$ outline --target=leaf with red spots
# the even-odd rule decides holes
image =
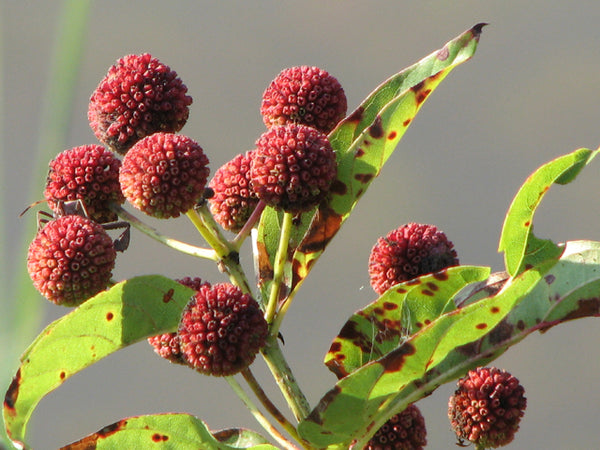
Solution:
[[[190,449],[221,450],[249,449],[256,450],[277,450],[258,434],[247,430],[229,430],[212,434],[204,422],[197,418],[187,414],[167,413],[163,414],[130,417],[105,427],[97,432],[62,448],[62,450],[120,449],[154,448]]]
[[[453,297],[469,284],[486,279],[490,272],[489,268],[470,266],[455,266],[435,274],[424,276],[397,285],[391,288],[374,302],[355,313],[346,323],[339,334],[334,340],[325,358],[325,364],[340,378],[347,375],[370,361],[378,359],[396,348],[411,335],[429,325],[441,315],[455,309]]]
[[[51,324],[38,336],[21,357],[21,365],[5,397],[4,414],[7,433],[14,442],[25,442],[26,427],[34,408],[45,395],[58,387],[73,375],[112,353],[150,336],[163,333],[176,331],[181,312],[194,291],[166,277],[155,275],[138,277],[119,283],[84,303],[76,309]],[[167,303],[165,297],[171,298]]]
[[[481,298],[481,288],[469,291],[480,300],[473,301],[468,297],[461,300],[465,306],[443,313],[428,326],[407,337],[395,348],[355,370],[340,380],[321,400],[312,412],[299,426],[300,435],[316,446],[339,445],[344,448],[354,439],[363,439],[376,430],[393,414],[404,409],[407,405],[427,395],[441,385],[465,374],[469,369],[487,364],[533,331],[543,331],[562,322],[579,318],[600,316],[600,242],[574,241],[566,244],[559,260],[547,260],[511,278],[501,278],[502,289],[489,289],[490,296]],[[444,305],[443,295],[436,301]]]
[[[533,233],[533,217],[538,206],[553,183],[566,184],[572,181],[586,164],[590,162],[596,155],[598,151],[593,151],[586,149],[580,149],[555,159],[544,165],[529,176],[516,195],[507,213],[502,232],[499,245],[499,251],[504,251],[506,270],[512,276],[516,276],[527,268],[547,259],[558,258],[563,250],[551,241],[537,238]]]
[[[331,188],[329,201],[324,202],[316,209],[301,215],[296,223],[289,254],[286,285],[288,293],[298,288],[328,244],[348,217],[354,207],[395,149],[406,130],[425,101],[452,69],[471,58],[475,52],[484,23],[478,24],[449,42],[445,46],[390,78],[381,85],[328,135],[336,154],[338,165],[338,175]],[[278,215],[266,212],[261,218],[257,238],[259,269],[259,276],[268,275],[278,246],[272,236],[278,236],[279,226]],[[268,290],[271,279],[259,281],[264,296]]]

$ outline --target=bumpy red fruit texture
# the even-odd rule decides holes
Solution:
[[[173,363],[181,364],[185,364],[181,351],[178,334],[174,332],[153,336],[147,339],[149,343],[154,349],[155,353]],[[211,285],[207,282],[202,282],[201,277],[183,277],[185,278],[175,280],[185,286],[198,291],[202,285]]]
[[[452,244],[443,232],[433,225],[413,223],[409,223],[392,231],[385,237],[379,238],[371,252],[369,260],[369,272],[371,285],[376,292],[381,295],[392,286],[419,276],[439,271],[447,267],[458,265],[459,261]]]
[[[194,141],[186,136],[169,133],[156,133],[143,139],[133,146],[124,157],[120,172],[121,189],[127,200],[138,209],[151,216],[158,218],[167,218],[176,217],[192,208],[202,196],[209,173],[208,160],[201,147]]]
[[[491,368],[479,368],[472,370],[464,377],[458,381],[458,388],[449,400],[448,415],[453,429],[459,439],[467,440],[475,444],[480,448],[495,448],[507,445],[513,440],[527,404],[523,388],[517,379],[508,372],[493,367]]]
[[[67,215],[47,223],[38,233],[29,247],[27,263],[28,271],[35,287],[42,295],[55,304],[67,306],[77,306],[106,288],[109,284],[116,257],[113,242],[101,225],[79,215]]]
[[[250,365],[260,349],[264,345],[268,330],[268,326],[256,301],[247,294],[243,294],[239,288],[227,283],[220,283],[212,286],[202,286],[183,311],[178,332],[181,347],[184,358],[191,367],[201,373],[216,376],[229,376],[237,373]]]
[[[250,183],[250,166],[252,151],[238,155],[217,170],[209,184],[210,188],[214,191],[214,195],[208,200],[211,212],[218,223],[225,229],[234,232],[239,232],[254,210],[259,200]]]
[[[193,99],[187,95],[187,88],[173,70],[148,54],[129,55],[120,59],[110,69],[91,96],[88,111],[88,119],[91,127],[98,139],[123,155],[137,141],[156,132],[177,132],[183,127],[189,117],[189,106]]]
[[[251,184],[258,197],[267,204],[283,211],[295,213],[309,210],[325,198],[333,181],[338,173],[335,155],[326,135],[313,128],[303,125],[289,124],[282,126],[275,126],[263,134],[256,142],[257,147],[252,156],[250,172]]]
[[[423,417],[417,406],[411,404],[402,412],[391,417],[375,434],[364,448],[364,450],[421,450],[427,445],[425,422]]]
[[[186,364],[182,357],[181,352],[178,335],[174,333],[165,333],[148,338],[148,342],[154,348],[155,353],[173,363],[180,364]]]
[[[283,125],[290,122],[307,125],[318,129],[324,133],[328,134],[345,115],[347,110],[347,100],[343,89],[338,80],[325,71],[317,67],[300,66],[285,69],[272,81],[263,94],[261,109],[263,120],[267,127],[278,125]]]
[[[115,157],[113,153],[99,145],[84,145],[63,151],[50,162],[44,195],[50,207],[54,212],[59,213],[61,202],[81,200],[86,208],[89,218],[99,223],[104,223],[117,220],[117,215],[109,209],[109,203],[122,204],[125,200],[119,184],[119,169],[122,162]]]

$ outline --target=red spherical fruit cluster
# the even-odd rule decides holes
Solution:
[[[174,332],[157,335],[149,338],[148,341],[158,355],[174,363],[185,364],[181,351],[178,334]],[[207,282],[202,282],[201,278],[197,277],[185,277],[185,278],[175,280],[185,286],[198,291],[202,285],[211,285]]]
[[[475,444],[480,448],[495,448],[507,445],[513,440],[527,404],[524,394],[524,389],[516,378],[509,373],[493,367],[491,368],[479,368],[472,370],[464,377],[458,381],[458,388],[449,400],[448,415],[453,429],[459,438],[467,440]]]
[[[278,125],[283,125],[290,122],[302,124],[316,128],[327,135],[345,115],[347,110],[347,100],[343,89],[338,80],[325,71],[316,67],[301,66],[285,69],[272,81],[263,94],[261,109],[263,120],[267,127]]]
[[[413,223],[409,223],[392,231],[384,238],[379,238],[371,252],[369,260],[369,272],[371,285],[376,292],[381,295],[392,286],[401,282],[409,280],[419,276],[439,271],[447,267],[459,264],[452,242],[448,240],[445,234],[432,225]]]
[[[376,433],[369,441],[363,450],[422,450],[427,443],[426,434],[425,421],[419,409],[412,403],[402,412],[391,417]]]
[[[308,210],[317,205],[327,194],[331,185],[337,174],[337,167],[335,155],[326,135],[313,128],[303,125],[290,124],[282,126],[275,126],[263,134],[256,142],[257,147],[252,157],[250,172],[252,186],[259,198],[269,205],[287,212],[300,212]]]
[[[210,182],[209,187],[214,191],[214,195],[209,199],[210,210],[217,222],[225,229],[234,232],[238,232],[246,222],[254,210],[259,200],[250,183],[250,166],[252,151],[237,156],[219,168]]]
[[[125,200],[119,184],[119,170],[121,163],[111,152],[99,145],[84,145],[63,151],[54,159],[50,162],[44,195],[51,209],[59,214],[61,202],[81,199],[84,204],[89,218],[99,223],[111,222],[117,219],[117,215],[109,209],[109,203],[122,204]]]
[[[156,133],[143,139],[133,146],[124,157],[120,173],[121,189],[127,200],[140,210],[149,215],[158,218],[165,218],[176,217],[192,208],[202,196],[209,173],[208,160],[201,147],[191,139],[185,136],[168,133]]]
[[[129,55],[120,59],[110,69],[91,96],[88,111],[88,119],[91,127],[98,139],[123,155],[137,141],[156,132],[177,132],[183,127],[189,116],[189,106],[192,102],[192,98],[186,94],[188,89],[182,82],[177,73],[148,54]]]
[[[116,257],[113,242],[101,225],[79,215],[67,215],[47,223],[38,233],[29,247],[27,265],[29,274],[35,287],[42,295],[55,304],[67,306],[76,306],[108,287]]]
[[[201,373],[217,376],[229,376],[237,373],[250,365],[260,349],[264,345],[268,330],[268,326],[259,307],[258,303],[247,294],[243,294],[240,289],[231,284],[221,283],[211,286],[201,286],[198,292],[187,305],[183,312],[178,332],[181,347],[184,358],[191,367]]]

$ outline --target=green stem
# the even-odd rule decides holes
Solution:
[[[281,445],[288,450],[297,450],[293,443],[286,439],[269,421],[258,409],[244,391],[236,380],[231,376],[229,376],[224,378],[226,379],[236,394],[242,401],[261,426]]]
[[[272,335],[278,335],[281,324],[292,302],[296,292],[294,289],[288,296],[284,301],[281,306],[271,326],[270,331]]]
[[[284,397],[298,422],[307,417],[310,412],[310,406],[305,396],[299,386],[279,347],[276,336],[270,335],[267,339],[266,343],[261,352],[265,361],[273,375]]]
[[[224,259],[229,255],[232,250],[229,246],[226,239],[221,236],[219,232],[209,225],[207,225],[207,222],[204,216],[208,211],[205,205],[196,209],[194,208],[190,209],[186,214],[187,216],[197,229],[205,240],[215,251],[219,259]]]
[[[279,298],[279,294],[283,278],[283,274],[286,261],[290,235],[291,235],[293,214],[289,212],[284,212],[280,237],[279,244],[275,258],[273,279],[271,285],[270,295],[265,314],[265,318],[269,324],[271,324],[276,313]]]
[[[244,378],[256,396],[267,410],[296,441],[301,442],[305,445],[309,444],[303,441],[296,429],[272,402],[268,397],[253,374],[249,367],[241,372]]]
[[[163,244],[179,251],[190,255],[215,261],[218,259],[217,255],[214,250],[194,246],[168,237],[160,233],[155,229],[146,224],[128,212],[119,205],[113,203],[110,207],[118,216],[126,221],[137,229],[150,237]]]
[[[215,221],[206,204],[190,210],[186,214],[191,221],[205,240],[214,250],[217,256],[218,266],[221,271],[227,273],[232,283],[237,286],[245,293],[252,295],[252,291],[239,261],[239,253],[234,247],[222,234],[218,225]]]

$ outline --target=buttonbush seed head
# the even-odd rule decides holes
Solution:
[[[149,54],[128,55],[120,59],[110,69],[91,96],[88,111],[88,119],[91,127],[98,139],[119,153],[125,154],[132,145],[139,140],[156,132],[177,132],[183,127],[189,116],[189,106],[192,102],[192,98],[186,94],[187,88],[175,72]]]
[[[186,136],[169,133],[156,133],[141,140],[132,147],[123,159],[119,178],[124,196],[136,208],[151,216],[158,218],[167,218],[176,217],[192,208],[202,196],[209,173],[208,160],[201,147],[194,141]]]
[[[109,203],[122,204],[125,200],[119,184],[119,169],[121,165],[121,161],[115,157],[113,153],[99,145],[85,145],[66,150],[57,155],[49,164],[49,168],[44,195],[50,207],[55,213],[59,213],[59,203],[79,199],[83,201],[90,219],[100,223],[105,223],[117,220],[117,215],[109,209]]]
[[[77,306],[106,288],[109,284],[116,257],[113,242],[101,225],[87,218],[76,215],[68,215],[48,222],[38,233],[29,247],[27,262],[28,271],[35,287],[42,295],[55,304],[67,306]]]
[[[335,155],[326,135],[315,129],[304,125],[289,124],[281,126],[274,126],[262,135],[256,142],[257,147],[252,156],[250,171],[251,184],[258,197],[267,204],[283,211],[296,213],[309,210],[325,198],[333,181],[338,173]]]
[[[511,442],[519,428],[520,421],[524,414],[527,402],[524,396],[524,389],[516,378],[507,372],[493,367],[491,368],[479,368],[469,371],[466,376],[458,380],[458,388],[450,398],[448,408],[448,414],[452,428],[459,439],[467,440],[475,444],[480,448],[495,448],[504,446]]]
[[[298,123],[316,128],[327,135],[345,115],[347,110],[347,100],[343,89],[338,80],[325,71],[317,67],[300,66],[285,69],[272,81],[263,94],[261,109],[263,120],[267,127],[289,123]]]
[[[203,285],[184,309],[178,332],[182,352],[188,364],[200,373],[217,376],[229,376],[237,373],[250,365],[264,343],[269,329],[257,302],[234,285],[226,283],[220,283],[212,286]]]
[[[403,412],[394,415],[379,429],[364,448],[364,450],[421,450],[427,445],[425,421],[418,407],[411,403]]]
[[[208,200],[211,212],[217,222],[225,229],[234,232],[239,232],[254,210],[259,200],[250,183],[250,166],[252,151],[237,156],[219,168],[210,182],[209,187],[214,191],[214,195]]]
[[[379,238],[371,252],[369,260],[369,272],[371,285],[376,292],[381,295],[393,285],[427,274],[439,271],[447,267],[458,265],[459,261],[452,243],[441,230],[432,225],[413,223],[409,223],[392,231],[385,237]]]

